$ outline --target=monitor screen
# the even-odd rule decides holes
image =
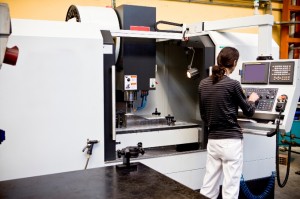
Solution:
[[[268,83],[269,67],[269,62],[256,62],[252,63],[243,63],[242,70],[242,74],[241,83],[244,84],[266,84]]]

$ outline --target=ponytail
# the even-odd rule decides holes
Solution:
[[[221,80],[225,74],[226,70],[226,68],[232,70],[230,71],[234,70],[234,68],[238,59],[239,59],[239,54],[238,50],[232,47],[224,47],[220,52],[218,55],[217,60],[217,65],[213,66],[212,71],[211,80],[212,78],[213,84],[214,84]]]
[[[212,74],[211,76],[213,83],[214,84],[221,80],[225,74],[225,67],[220,67],[217,65],[216,65],[212,67]]]

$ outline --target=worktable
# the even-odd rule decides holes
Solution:
[[[47,198],[56,199],[61,198],[66,199],[70,198],[74,199],[78,198],[83,199],[81,198],[116,199],[206,199],[206,197],[195,191],[154,170],[147,166],[141,163],[134,163],[138,166],[134,169],[119,169],[115,166],[111,166],[61,173],[12,180],[2,181],[0,183],[0,199],[12,198],[14,199],[25,198],[36,199],[34,198],[43,199]]]

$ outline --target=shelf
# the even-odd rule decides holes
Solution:
[[[295,22],[298,22],[300,18],[300,5],[292,5],[292,1],[290,0],[283,0],[282,18],[280,23],[278,24],[283,25],[285,25],[281,27],[281,33],[280,54],[280,58],[283,59],[293,58],[295,59],[299,58],[299,51],[297,50],[292,51],[293,53],[293,57],[289,57],[290,53],[290,46],[291,44],[295,44],[295,48],[300,46],[300,38],[290,37],[290,26],[291,28],[290,23],[294,20],[294,35],[298,35],[299,37],[300,30],[300,26]],[[296,15],[294,19],[293,20],[291,18],[293,13],[297,13],[294,15]]]

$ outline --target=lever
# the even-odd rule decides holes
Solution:
[[[87,145],[83,148],[82,152],[84,152],[86,148],[87,149],[88,149],[87,153],[88,155],[92,155],[92,152],[94,144],[96,144],[100,141],[96,140],[89,140],[88,138],[87,143]]]
[[[87,149],[88,149],[87,152],[88,156],[87,157],[87,161],[85,167],[86,170],[91,154],[92,156],[92,152],[94,144],[96,144],[100,141],[96,140],[91,140],[87,139],[87,145],[83,148],[82,152],[83,152]]]

